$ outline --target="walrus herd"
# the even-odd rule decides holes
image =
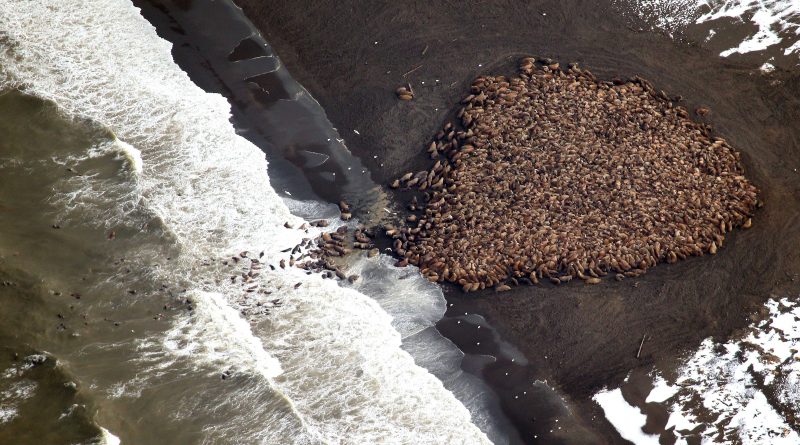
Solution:
[[[739,155],[724,139],[712,136],[709,126],[693,121],[686,110],[642,78],[602,81],[572,63],[565,71],[551,60],[524,58],[515,77],[483,76],[476,79],[457,114],[460,126],[447,123],[426,148],[434,162],[429,170],[406,174],[390,183],[392,188],[418,189],[424,196],[424,205],[413,199],[406,224],[385,230],[394,239],[393,250],[400,258],[398,265],[415,264],[430,281],[458,283],[467,292],[494,286],[498,290],[507,290],[510,284],[533,284],[545,279],[557,284],[580,278],[592,284],[611,273],[619,280],[639,275],[660,262],[673,263],[692,255],[715,254],[732,228],[752,226],[751,215],[760,204],[755,187],[746,179]]]

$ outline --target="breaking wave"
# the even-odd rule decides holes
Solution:
[[[89,0],[77,3],[55,0],[2,0],[0,4],[0,61],[3,89],[14,88],[55,103],[70,119],[94,121],[114,132],[110,142],[67,162],[81,162],[108,155],[127,166],[117,182],[93,175],[77,177],[53,197],[67,217],[76,212],[91,216],[96,226],[133,231],[152,219],[160,222],[165,239],[179,252],[167,266],[148,269],[151,279],[185,284],[183,296],[196,309],[176,317],[173,328],[159,337],[140,340],[140,365],[154,365],[137,373],[140,379],[108,392],[122,398],[134,387],[166,373],[170,364],[188,362],[205,370],[232,364],[250,380],[237,395],[239,407],[249,407],[245,416],[230,415],[207,432],[207,440],[223,439],[230,442],[292,440],[296,443],[488,443],[487,437],[471,421],[469,412],[434,376],[421,367],[401,347],[401,337],[388,314],[377,302],[361,293],[298,270],[262,270],[256,284],[266,291],[243,300],[241,286],[228,282],[226,269],[210,264],[243,251],[264,252],[264,262],[277,261],[282,251],[315,234],[283,226],[301,227],[302,222],[269,185],[266,157],[257,147],[236,134],[229,120],[231,107],[223,97],[201,91],[173,62],[169,46],[127,0]],[[282,301],[268,317],[246,316],[246,309],[269,304],[279,296]],[[104,429],[108,443],[118,443],[116,437]],[[442,310],[434,304],[424,310]]]

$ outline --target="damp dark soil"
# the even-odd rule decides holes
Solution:
[[[526,354],[528,364],[499,359],[481,368],[483,376],[500,397],[504,410],[526,443],[624,443],[590,397],[603,386],[618,386],[629,373],[640,373],[654,365],[667,372],[707,336],[723,338],[750,322],[750,317],[770,295],[794,291],[800,267],[798,217],[800,206],[800,129],[800,73],[779,71],[765,77],[752,65],[733,64],[698,46],[678,43],[660,34],[637,32],[639,25],[627,22],[607,1],[569,0],[530,2],[509,1],[457,2],[443,0],[402,2],[337,0],[293,1],[236,0],[295,78],[320,102],[347,145],[380,185],[408,171],[431,167],[425,148],[444,122],[451,120],[474,77],[484,74],[514,74],[519,57],[530,55],[554,58],[563,64],[576,61],[602,79],[640,75],[668,93],[683,98],[679,104],[691,110],[703,105],[712,111],[702,118],[741,153],[748,176],[760,190],[765,206],[756,213],[751,230],[734,232],[716,256],[699,257],[653,268],[644,277],[590,286],[575,283],[521,287],[500,294],[490,290],[465,295],[457,288],[445,287],[450,309],[437,328],[472,357],[482,354],[498,356],[499,346],[485,329],[466,329],[457,316],[466,313],[482,314],[504,339]],[[235,124],[247,118],[260,119],[261,108],[275,107],[286,94],[273,80],[266,65],[249,80],[254,99],[242,104],[233,99]],[[240,93],[222,88],[221,68],[201,58],[190,68],[196,42],[176,44],[172,55],[200,86],[232,96]],[[312,178],[313,168],[292,161],[288,155],[269,156],[272,182],[275,169],[301,168],[317,194],[336,203],[342,192],[365,190],[352,180],[332,185]],[[545,381],[563,394],[578,425],[569,431],[557,429],[557,417],[565,415],[564,407],[518,396],[535,381]],[[235,62],[257,56],[262,49],[245,39],[225,60]],[[260,146],[271,145],[276,152],[298,141],[296,136],[266,144],[252,133],[242,133]],[[295,125],[288,121],[253,124],[266,140],[275,129]],[[173,42],[184,32],[176,22],[156,24],[162,37],[171,29]],[[412,101],[399,101],[394,90],[410,82],[416,95]],[[137,1],[152,22],[163,1]],[[212,41],[227,33],[223,24],[216,29],[208,28],[202,37]],[[188,11],[205,2],[180,0],[173,3]],[[409,198],[398,192],[397,207]]]
[[[756,213],[753,229],[734,233],[715,257],[697,257],[672,265],[659,265],[643,277],[585,287],[581,283],[516,288],[500,294],[488,290],[466,296],[455,288],[446,290],[453,311],[474,311],[485,316],[506,339],[525,353],[530,362],[518,380],[544,379],[565,393],[585,425],[598,434],[561,441],[622,442],[589,396],[606,385],[618,385],[632,370],[658,365],[662,370],[675,366],[679,357],[709,335],[722,338],[750,322],[750,314],[771,295],[794,291],[800,262],[797,246],[800,241],[800,125],[800,72],[777,72],[765,77],[752,65],[733,64],[698,46],[674,42],[664,35],[638,32],[606,1],[488,1],[471,3],[446,1],[368,2],[333,0],[279,2],[275,1],[236,0],[296,78],[320,102],[354,154],[361,158],[377,182],[385,184],[406,171],[422,169],[430,164],[424,147],[445,121],[451,119],[473,78],[482,74],[514,74],[517,59],[524,55],[551,57],[563,63],[576,62],[603,78],[642,76],[670,94],[683,97],[681,105],[692,111],[701,105],[712,110],[703,119],[742,154],[747,173],[760,190],[765,206]],[[504,400],[504,408],[526,438],[536,429],[524,403],[514,403],[512,385],[501,379],[503,363],[497,363],[484,373]],[[467,351],[472,340],[443,324],[439,329]],[[410,82],[416,93],[412,101],[399,101],[394,90]],[[643,335],[647,338],[637,358]]]

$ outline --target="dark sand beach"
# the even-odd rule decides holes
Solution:
[[[690,24],[687,33],[671,35],[635,18],[645,4],[677,5],[677,0],[410,1],[146,0],[73,3],[54,0],[0,0],[1,115],[0,173],[0,443],[364,443],[624,444],[629,443],[771,443],[766,437],[798,442],[800,303],[800,73],[787,26],[781,43],[766,51],[721,58],[719,54],[755,32],[749,16],[735,12],[720,23]],[[402,226],[412,192],[388,186],[403,173],[430,169],[433,163],[426,150],[437,131],[452,121],[477,75],[516,75],[520,57],[549,57],[563,66],[575,62],[602,80],[642,76],[741,153],[746,177],[758,190],[763,206],[755,211],[750,229],[730,231],[718,253],[655,266],[641,276],[587,285],[581,280],[464,293],[459,285],[429,283],[414,267],[396,268],[385,225]],[[367,250],[320,256],[346,269],[326,278],[295,266],[326,238],[306,225],[322,219],[331,231],[363,223],[371,234]],[[400,100],[396,91],[405,84],[413,88],[414,100]],[[340,199],[352,206],[352,221],[340,219]]]
[[[662,34],[636,31],[639,27],[615,13],[610,2],[556,1],[530,3],[498,1],[464,4],[445,1],[423,2],[352,2],[348,1],[284,2],[236,1],[259,28],[292,73],[321,104],[352,150],[369,168],[375,181],[384,184],[407,171],[429,168],[425,145],[446,120],[451,120],[472,79],[483,74],[514,74],[518,57],[529,55],[554,58],[562,63],[577,62],[603,79],[640,75],[670,94],[683,97],[681,105],[692,111],[700,105],[712,110],[703,119],[741,153],[748,176],[758,187],[765,206],[756,213],[753,230],[733,232],[717,256],[694,257],[673,265],[660,264],[642,277],[592,286],[575,283],[516,288],[501,294],[489,290],[467,295],[452,287],[445,290],[452,307],[448,315],[470,311],[484,315],[505,339],[523,351],[531,363],[526,368],[500,361],[486,368],[484,375],[503,399],[504,409],[525,437],[541,429],[527,405],[512,398],[515,385],[535,379],[546,380],[565,394],[584,426],[597,433],[563,437],[551,443],[610,442],[621,441],[589,396],[606,385],[617,385],[633,370],[674,368],[677,359],[707,337],[724,338],[758,317],[757,308],[773,293],[795,291],[800,270],[798,212],[800,118],[800,78],[796,72],[777,71],[766,77],[756,67],[724,60],[693,42],[677,42]],[[464,332],[446,317],[438,328],[468,353],[490,353],[488,344],[476,345],[477,333]],[[393,91],[409,81],[417,93],[413,101],[399,101]],[[643,335],[647,337],[637,358]]]

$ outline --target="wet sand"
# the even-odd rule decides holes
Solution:
[[[590,397],[599,387],[618,385],[631,370],[641,371],[654,364],[668,371],[679,356],[710,335],[722,337],[749,323],[749,317],[771,293],[795,288],[793,281],[798,269],[796,217],[798,202],[792,195],[797,188],[797,130],[792,127],[800,112],[795,94],[800,88],[800,80],[784,72],[764,79],[749,66],[730,64],[701,49],[682,47],[663,36],[634,32],[615,14],[574,2],[545,4],[525,11],[503,2],[481,8],[455,7],[442,4],[370,5],[332,3],[256,5],[252,2],[241,2],[246,14],[254,20],[295,78],[319,100],[351,151],[362,159],[376,182],[384,184],[404,171],[424,169],[430,162],[425,151],[429,138],[455,111],[472,78],[483,73],[512,74],[520,55],[550,56],[564,63],[576,60],[602,78],[640,74],[658,87],[687,98],[684,107],[709,106],[713,112],[705,118],[743,155],[748,174],[762,192],[766,207],[757,213],[752,230],[734,234],[715,258],[694,258],[676,265],[659,265],[642,278],[587,288],[576,282],[557,288],[550,285],[516,289],[499,295],[490,290],[467,296],[454,288],[445,288],[452,306],[437,328],[468,354],[498,356],[499,346],[473,323],[458,323],[463,313],[482,313],[507,341],[522,350],[530,362],[524,367],[502,359],[479,370],[502,398],[504,409],[527,441],[555,430],[544,443],[592,443],[621,441]],[[557,431],[557,417],[564,426],[565,407],[532,398],[515,398],[535,380],[544,380],[563,392],[582,426]],[[399,101],[393,91],[406,82],[413,82],[416,96],[412,102]],[[343,192],[311,180],[315,190],[334,203]],[[188,69],[194,81],[205,76],[209,84],[218,82],[213,70]],[[179,63],[188,45],[181,45],[172,51]],[[635,358],[643,335],[648,336],[639,359]],[[480,367],[468,359],[464,369]],[[398,196],[398,205],[408,197]]]
[[[174,61],[203,89],[226,96],[232,107],[231,122],[240,134],[261,148],[270,162],[269,175],[272,187],[289,198],[287,202],[300,216],[313,221],[325,216],[311,208],[297,207],[296,199],[327,200],[334,203],[345,198],[358,213],[360,222],[374,226],[387,218],[387,192],[373,182],[360,160],[348,151],[338,133],[332,128],[319,104],[298,84],[272,55],[270,45],[260,37],[238,8],[229,1],[216,2],[207,0],[190,3],[166,0],[135,1],[144,17],[154,25],[159,36],[171,42]],[[440,335],[432,324],[442,317],[438,311],[425,325],[430,327],[413,335],[409,330],[422,321],[420,310],[395,308],[393,325],[410,336],[404,337],[402,347],[413,355],[418,365],[432,373],[477,415],[472,420],[492,437],[499,436],[500,443],[519,443],[493,392],[477,377],[485,360],[480,357],[466,357],[471,364],[468,374],[460,369],[461,353],[450,341]],[[390,271],[368,267],[372,272],[363,273],[362,252],[349,255],[345,262],[364,276],[353,286],[381,302],[400,299],[404,288],[392,289],[397,280],[412,278],[403,285],[422,280],[426,287],[433,286],[411,270],[391,268],[392,259],[386,256],[380,260]],[[478,316],[465,323],[483,326],[483,332],[487,332],[487,323]],[[407,308],[421,299],[412,297],[401,302]],[[432,295],[444,314],[445,299]],[[542,392],[553,398],[553,390],[545,388]],[[338,218],[339,210],[336,205],[330,205]],[[311,159],[303,154],[314,153]],[[429,304],[422,302],[422,310]]]
[[[662,35],[638,32],[605,2],[559,1],[539,2],[535,5],[501,1],[456,6],[450,2],[264,2],[238,0],[248,17],[253,20],[296,78],[320,102],[353,151],[368,166],[376,182],[384,183],[408,170],[420,170],[430,163],[424,146],[446,119],[451,119],[472,78],[485,73],[512,74],[519,55],[549,56],[563,63],[576,61],[604,79],[640,75],[670,94],[683,96],[686,109],[707,106],[713,111],[704,118],[741,153],[748,175],[760,189],[765,206],[755,216],[753,230],[734,233],[715,257],[692,258],[674,265],[658,265],[644,277],[588,287],[575,283],[559,287],[548,285],[514,289],[499,295],[490,290],[467,296],[449,287],[450,315],[472,311],[485,315],[505,339],[523,351],[531,363],[525,368],[502,363],[491,364],[484,374],[504,400],[504,408],[526,438],[540,429],[529,417],[526,405],[513,399],[514,386],[504,374],[512,368],[515,383],[545,378],[565,393],[585,425],[602,437],[583,436],[586,442],[621,442],[589,395],[606,385],[618,385],[629,372],[656,364],[663,370],[675,365],[678,358],[708,336],[723,337],[746,325],[757,307],[773,293],[795,291],[800,270],[798,217],[799,152],[800,80],[798,73],[777,72],[766,78],[756,71],[757,65],[737,65],[697,46],[683,46]],[[475,342],[475,333],[462,332],[447,318],[440,323],[440,330],[467,352],[484,352]],[[399,101],[393,91],[409,81],[417,92],[413,101]],[[636,354],[644,334],[648,337],[637,360]],[[577,443],[576,436],[552,440]]]

